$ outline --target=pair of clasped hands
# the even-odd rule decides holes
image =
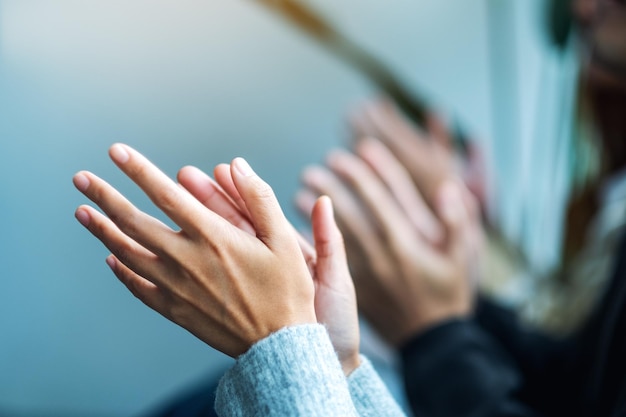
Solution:
[[[181,229],[175,230],[137,208],[113,187],[89,171],[81,171],[72,178],[77,189],[102,210],[84,204],[76,210],[75,218],[112,252],[105,262],[130,292],[149,307],[184,328],[209,345],[234,358],[243,354],[255,343],[284,327],[312,323],[324,323],[346,376],[359,366],[359,336],[356,294],[362,311],[389,343],[398,346],[414,334],[441,320],[470,314],[472,297],[471,268],[476,241],[475,208],[464,186],[446,175],[439,177],[440,183],[421,198],[419,187],[390,149],[389,143],[369,139],[355,144],[355,154],[342,151],[330,154],[327,167],[310,167],[303,175],[304,188],[297,197],[298,207],[311,217],[313,244],[309,244],[286,219],[270,186],[257,175],[244,159],[236,158],[229,164],[217,165],[212,178],[195,167],[183,167],[174,182],[136,150],[124,144],[113,144],[108,153],[115,164]],[[348,250],[350,267],[341,233],[335,221],[332,197]]]

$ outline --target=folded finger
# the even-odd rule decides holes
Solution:
[[[249,219],[250,215],[249,211],[232,178],[231,172],[231,168],[229,164],[218,164],[214,170],[214,176],[217,183],[232,200],[241,212]]]
[[[244,215],[233,201],[225,192],[213,179],[197,168],[188,166],[180,170],[178,175],[178,179],[181,185],[187,190],[206,207],[222,217],[238,228],[254,236],[256,235],[254,228],[246,216]]]
[[[232,178],[230,165],[226,164],[219,164],[214,170],[215,181],[230,198],[241,212],[249,219],[250,213]],[[312,265],[315,261],[316,255],[313,247],[302,234],[295,229],[290,222],[290,226],[295,234],[302,252],[308,265]]]

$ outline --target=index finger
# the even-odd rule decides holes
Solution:
[[[109,150],[110,157],[123,172],[142,189],[155,205],[160,209],[173,221],[187,233],[194,236],[201,235],[206,223],[200,220],[212,215],[212,221],[220,221],[218,216],[205,208],[201,203],[185,190],[184,190],[141,154],[127,145],[115,144]]]

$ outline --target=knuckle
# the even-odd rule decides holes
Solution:
[[[95,182],[89,189],[90,194],[90,198],[97,204],[98,204],[104,200],[105,191],[99,182]]]
[[[126,168],[128,176],[134,179],[141,179],[145,178],[148,174],[147,171],[148,169],[147,165],[140,163],[129,163]]]
[[[136,252],[131,246],[124,244],[119,244],[115,249],[114,253],[115,255],[122,263],[127,264],[133,259]]]
[[[143,295],[136,281],[131,279],[128,279],[128,277],[124,277],[124,284],[132,295],[136,298],[142,301],[143,301]]]
[[[160,191],[158,198],[159,205],[166,211],[173,210],[177,209],[180,205],[181,199],[181,195],[180,190],[173,188],[169,187]]]
[[[131,209],[122,211],[110,213],[109,217],[112,222],[122,231],[126,234],[130,236],[136,236],[140,213],[137,209]]]
[[[256,185],[255,193],[257,198],[260,200],[265,200],[263,201],[272,200],[274,197],[274,193],[272,188],[266,182],[259,180]]]
[[[178,302],[174,302],[169,305],[167,314],[169,319],[174,322],[180,325],[186,323],[189,314],[188,310],[185,305]]]

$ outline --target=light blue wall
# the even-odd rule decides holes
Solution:
[[[329,147],[338,145],[345,137],[344,115],[350,106],[373,93],[367,84],[249,0],[119,0],[97,1],[69,0],[0,0],[0,413],[39,415],[126,416],[144,410],[224,363],[224,358],[131,298],[103,264],[107,252],[74,221],[73,210],[85,200],[72,188],[71,175],[81,169],[89,169],[111,181],[141,206],[154,212],[135,188],[116,171],[105,155],[110,143],[124,141],[141,150],[172,176],[185,163],[208,169],[237,155],[245,156],[275,188],[291,219],[298,221],[290,203],[301,167],[320,160]],[[394,65],[405,78],[434,97],[440,106],[452,110],[479,137],[491,137],[489,70],[486,36],[486,15],[483,1],[347,0],[342,2],[319,0],[315,3],[351,34]]]

